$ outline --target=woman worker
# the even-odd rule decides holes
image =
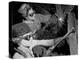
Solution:
[[[39,23],[48,21],[49,18],[50,18],[50,15],[45,15],[45,16],[40,14],[35,14],[35,11],[28,4],[23,4],[19,10],[18,12],[22,14],[23,17],[25,17],[26,20],[23,20],[23,22],[22,23],[19,23],[12,26],[12,30],[15,31],[16,33],[18,33],[18,36],[23,36],[23,35],[28,33],[32,34],[32,32],[35,32],[36,30],[39,30],[41,26],[41,24]],[[27,48],[24,48],[21,44],[18,48],[19,50],[21,50],[27,54],[27,57],[33,57],[28,53],[30,51]],[[16,53],[14,54],[13,58],[24,58],[24,56],[18,53]],[[46,20],[45,18],[47,18]],[[30,32],[31,32],[31,33]]]

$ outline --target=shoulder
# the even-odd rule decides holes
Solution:
[[[47,22],[50,18],[51,15],[50,14],[46,15],[40,14],[36,14],[36,19],[40,21],[41,22]]]
[[[29,28],[28,24],[24,23],[19,23],[17,24],[16,24],[12,26],[12,30],[16,31],[18,34],[18,35],[22,35],[31,31],[30,26]]]

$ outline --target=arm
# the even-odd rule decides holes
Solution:
[[[67,34],[62,37],[55,39],[54,38],[55,42],[54,40],[55,44],[56,45],[51,46],[46,52],[46,55],[48,55],[59,43],[70,35],[70,34],[75,32],[74,27],[72,27],[72,28]]]

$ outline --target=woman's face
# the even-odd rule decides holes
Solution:
[[[33,9],[31,8],[28,12],[28,18],[31,20],[35,20],[35,14]]]

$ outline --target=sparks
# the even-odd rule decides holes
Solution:
[[[63,22],[63,18],[61,16],[59,19],[60,22]]]

